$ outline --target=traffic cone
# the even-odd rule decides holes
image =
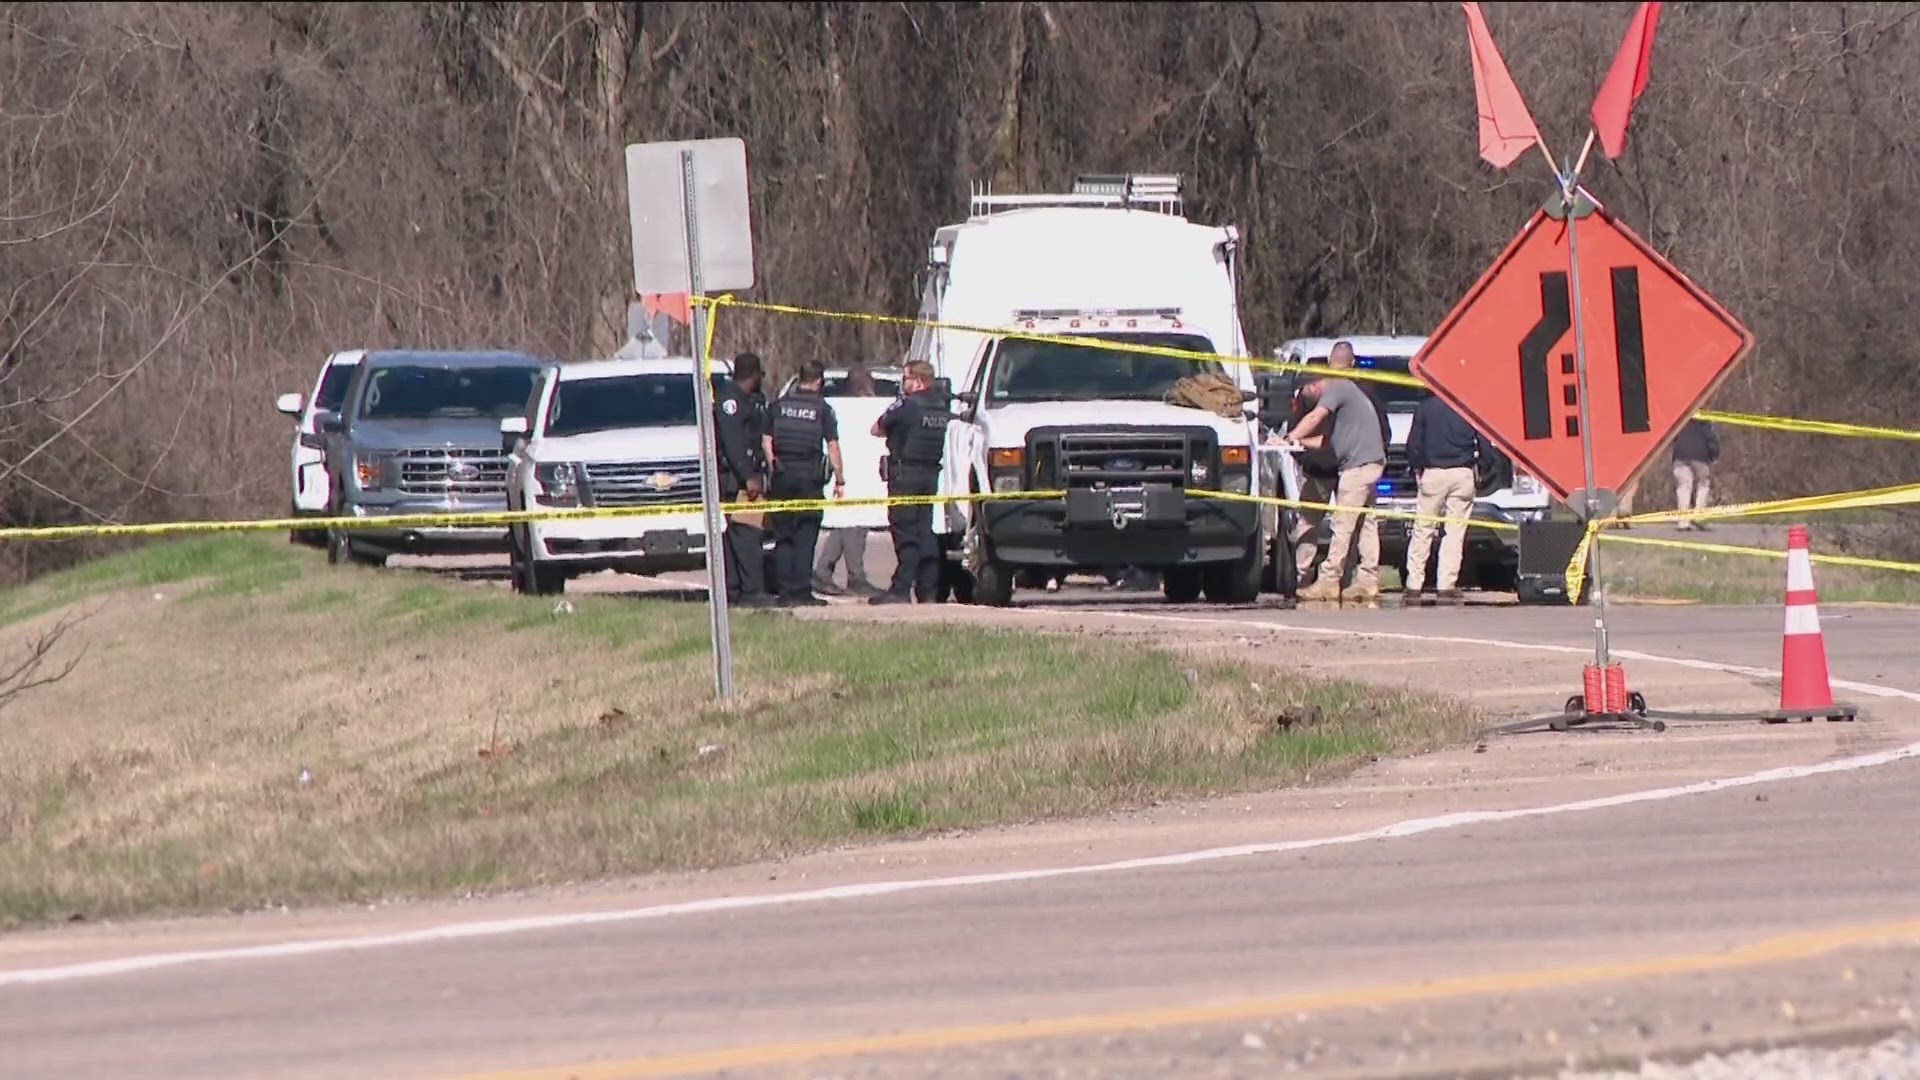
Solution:
[[[1819,618],[1806,527],[1794,526],[1789,529],[1783,642],[1780,712],[1809,712],[1833,708],[1834,704]]]

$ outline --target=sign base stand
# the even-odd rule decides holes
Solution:
[[[1571,695],[1564,704],[1563,711],[1487,728],[1476,734],[1476,742],[1494,736],[1549,731],[1560,733],[1576,730],[1649,730],[1658,733],[1667,731],[1667,721],[1712,723],[1719,722],[1782,724],[1824,719],[1830,722],[1851,722],[1858,719],[1857,707],[1841,703],[1821,709],[1759,710],[1719,713],[1650,709],[1641,693],[1631,692],[1624,707],[1609,711],[1588,711],[1586,694]]]

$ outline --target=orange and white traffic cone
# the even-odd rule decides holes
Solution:
[[[1811,719],[1820,715],[1833,719],[1852,719],[1855,711],[1849,706],[1835,706],[1819,619],[1807,530],[1803,525],[1789,528],[1780,707],[1774,719]]]

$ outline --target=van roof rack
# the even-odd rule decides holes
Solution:
[[[1088,207],[1150,210],[1178,217],[1183,213],[1179,176],[1175,174],[1087,174],[1076,177],[1070,192],[1065,194],[1002,195],[993,193],[989,184],[977,181],[971,187],[970,216],[974,218],[988,217],[997,211],[1046,207]]]

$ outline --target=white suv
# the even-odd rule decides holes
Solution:
[[[529,404],[529,415],[501,420],[501,432],[511,449],[507,497],[509,510],[693,504],[688,510],[662,514],[534,522],[512,525],[509,536],[513,589],[528,594],[560,593],[569,577],[606,568],[647,575],[703,567],[705,552],[695,388],[697,361],[688,358],[577,361],[549,368]],[[730,368],[716,360],[712,377],[717,389]]]
[[[325,516],[329,506],[330,489],[318,419],[320,413],[337,413],[345,398],[351,380],[366,351],[357,349],[334,352],[325,361],[310,394],[290,393],[281,395],[276,401],[276,411],[295,419],[296,425],[291,454],[292,480],[291,517]],[[322,547],[326,541],[326,530],[296,529],[289,534],[293,542]]]

